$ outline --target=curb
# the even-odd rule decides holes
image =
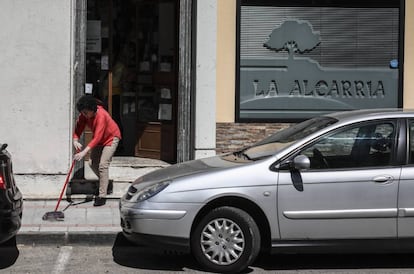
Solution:
[[[16,237],[16,244],[21,245],[56,245],[60,246],[65,245],[83,245],[87,244],[100,245],[113,245],[117,237],[121,232],[39,232],[19,232]]]

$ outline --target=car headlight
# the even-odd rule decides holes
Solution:
[[[150,198],[154,196],[163,190],[169,185],[170,181],[164,181],[144,188],[141,190],[133,194],[131,199],[129,200],[132,202],[141,202]]]

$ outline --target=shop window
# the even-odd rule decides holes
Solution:
[[[401,107],[400,70],[399,64],[400,48],[400,1],[328,1],[324,0],[306,1],[254,1],[240,0],[238,7],[238,45],[236,107],[236,119],[243,122],[262,121],[300,120],[330,112],[355,109],[387,107]]]

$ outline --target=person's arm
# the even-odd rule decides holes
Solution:
[[[78,117],[73,135],[73,144],[75,148],[77,153],[74,156],[74,160],[80,161],[87,153],[90,149],[91,148],[86,147],[85,149],[81,151],[82,147],[83,147],[81,143],[80,144],[79,139],[83,132],[86,126],[86,117],[84,117],[81,113]]]
[[[81,114],[80,113],[76,122],[75,129],[73,135],[73,139],[79,140],[85,128],[86,124],[86,118]]]
[[[90,150],[89,146],[86,146],[84,150],[83,148],[83,150],[79,152],[74,155],[74,160],[79,161],[84,158],[89,151]]]
[[[96,124],[93,134],[93,138],[83,150],[75,154],[74,157],[75,160],[79,161],[85,157],[88,152],[100,142],[103,138],[105,130],[105,119],[104,115],[101,115],[97,114],[95,118]]]
[[[83,132],[86,125],[86,120],[84,116],[80,114],[78,117],[73,135],[73,145],[77,152],[81,151],[82,147],[82,145],[79,141],[80,137]]]

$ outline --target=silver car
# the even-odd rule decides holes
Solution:
[[[245,269],[254,262],[260,252],[284,253],[301,252],[400,252],[413,250],[414,244],[414,112],[397,109],[364,110],[336,113],[311,119],[276,133],[252,146],[233,153],[182,163],[144,175],[134,182],[120,201],[121,225],[125,236],[131,241],[142,245],[149,244],[159,248],[170,248],[190,252],[206,270],[217,272],[238,272]]]

